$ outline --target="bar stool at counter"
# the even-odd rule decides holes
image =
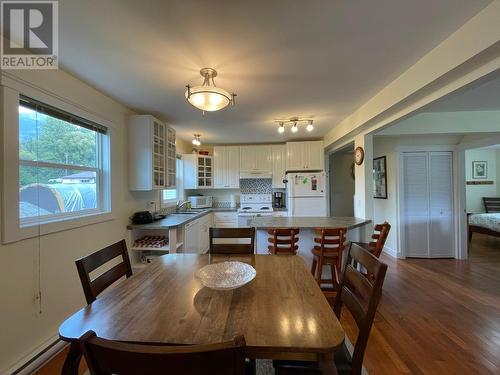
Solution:
[[[299,241],[298,235],[300,230],[299,228],[270,228],[268,231],[269,236],[267,241],[271,244],[268,247],[269,252],[274,255],[281,254],[296,255],[298,248],[297,242]]]
[[[331,285],[331,288],[321,288],[326,297],[334,297],[339,283],[341,267],[342,257],[345,245],[346,237],[346,228],[316,228],[314,242],[316,244],[311,251],[313,255],[312,267],[311,272],[320,286],[327,284]],[[331,272],[331,279],[322,279],[323,269],[326,266],[330,266]]]

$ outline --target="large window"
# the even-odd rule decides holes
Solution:
[[[102,145],[107,129],[99,125],[26,97],[21,97],[19,105],[19,215],[21,226],[36,223],[89,214],[103,210],[103,194]]]

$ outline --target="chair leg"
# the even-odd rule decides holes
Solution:
[[[332,277],[332,284],[334,288],[339,284],[339,277],[336,265],[332,264],[330,264],[331,273]]]
[[[323,263],[320,258],[320,261],[318,263],[318,269],[316,274],[316,278],[318,285],[322,286],[321,285],[322,278],[323,266],[324,268]]]
[[[78,375],[79,366],[82,356],[78,343],[72,342],[70,346],[70,349],[65,360],[61,374],[64,375]]]
[[[315,256],[314,255],[312,263],[311,272],[314,278],[316,278],[316,274],[317,260]]]

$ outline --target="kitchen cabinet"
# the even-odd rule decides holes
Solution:
[[[305,142],[286,142],[286,170],[289,171],[324,170],[324,160],[323,141],[307,141]]]
[[[138,191],[148,191],[160,189],[174,188],[176,181],[176,165],[175,130],[157,119],[150,115],[131,116],[128,120],[129,156],[129,190]]]
[[[215,146],[213,159],[214,169],[214,179],[213,184],[214,188],[239,188],[240,157],[240,146]]]
[[[186,224],[184,227],[184,244],[183,248],[185,253],[195,253],[202,254],[206,253],[209,249],[209,229],[213,224],[213,217],[211,213],[203,216]]]
[[[284,144],[282,145],[271,145],[272,155],[271,159],[272,165],[272,188],[285,188],[285,184],[282,182],[285,178],[286,168],[286,148]]]
[[[269,145],[246,145],[244,146],[240,146],[240,171],[246,172],[260,170],[258,171],[272,172],[272,147]]]
[[[184,189],[211,189],[213,186],[213,161],[211,156],[192,154],[182,154],[183,166],[183,175]]]
[[[224,211],[220,212],[214,212],[214,227],[219,228],[233,228],[238,227],[238,215],[236,211]]]

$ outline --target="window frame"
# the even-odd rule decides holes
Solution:
[[[10,243],[25,239],[103,222],[115,219],[112,207],[111,164],[112,157],[111,146],[115,126],[112,122],[101,117],[75,103],[70,102],[34,87],[30,87],[19,81],[7,79],[3,79],[0,88],[0,106],[4,109],[0,113],[0,153],[3,157],[1,164],[0,182],[3,192],[1,196],[2,204],[2,213],[1,237],[2,243]],[[70,214],[66,213],[41,217],[37,217],[39,221],[30,225],[22,225],[19,215],[19,105],[22,95],[54,107],[107,128],[107,133],[101,136],[98,165],[101,169],[101,176],[96,177],[99,181],[99,191],[100,207],[96,209],[83,210]],[[78,169],[72,166],[67,168]]]
[[[164,194],[163,196],[165,190],[174,190],[172,189],[164,189],[160,190],[160,207],[165,208],[169,207],[176,206],[178,201],[184,199],[184,191],[182,187],[183,185],[183,163],[182,159],[180,155],[176,155],[176,188],[175,186],[176,194],[176,199],[164,199]]]

